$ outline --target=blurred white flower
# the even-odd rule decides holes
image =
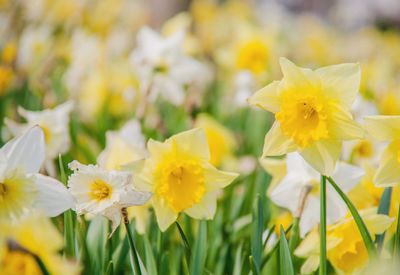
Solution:
[[[55,179],[39,174],[37,174],[45,158],[45,149],[44,134],[40,127],[35,126],[21,136],[10,141],[3,146],[0,150],[0,220],[6,218],[11,219],[15,219],[24,214],[29,212],[33,208],[38,208],[44,211],[48,216],[56,216],[67,210],[73,206],[73,201],[71,196],[65,186]]]
[[[234,100],[235,104],[239,107],[244,107],[248,106],[248,104],[247,100],[253,93],[255,84],[255,80],[252,73],[248,71],[240,71],[235,77],[235,93]]]
[[[96,165],[83,165],[76,161],[69,163],[69,167],[74,173],[68,178],[68,184],[69,190],[75,199],[76,205],[76,211],[79,215],[88,213],[95,214],[100,214],[111,220],[114,232],[116,227],[120,224],[122,218],[121,209],[131,206],[138,205],[142,205],[148,201],[151,196],[151,192],[142,192],[135,189],[131,174],[127,172],[111,170],[111,171],[106,170]]]
[[[300,219],[300,233],[302,237],[319,223],[320,215],[320,174],[304,161],[304,159],[297,153],[291,153],[286,156],[287,168],[287,174],[269,194],[272,201],[279,206],[289,209],[295,217],[301,214]],[[338,163],[332,177],[344,192],[348,192],[360,181],[364,174],[364,171],[358,167],[344,163]],[[346,215],[347,211],[346,205],[331,185],[327,184],[327,223],[331,224],[337,221]],[[302,213],[299,213],[299,208],[302,199],[305,199]]]
[[[115,169],[120,169],[122,165],[141,159],[143,159],[146,155],[145,142],[144,137],[141,131],[141,127],[138,121],[134,120],[130,120],[118,131],[107,131],[106,136],[106,146],[104,150],[99,154],[97,161],[100,166],[106,169],[112,170]]]
[[[200,77],[201,78],[208,72],[204,65],[192,58],[184,54],[182,47],[184,36],[184,31],[179,31],[170,36],[165,38],[153,30],[147,27],[143,27],[139,32],[137,36],[137,47],[131,54],[130,58],[135,72],[141,81],[142,87],[142,92],[148,95],[151,101],[155,100],[160,93],[167,100],[175,105],[180,105],[184,102],[186,85],[190,85]]]
[[[52,109],[47,109],[40,111],[32,111],[26,110],[21,107],[18,108],[18,112],[20,116],[26,119],[27,123],[18,123],[6,118],[5,123],[7,127],[14,136],[18,136],[33,126],[38,125],[43,129],[46,146],[46,157],[45,168],[50,175],[54,175],[55,173],[52,161],[60,154],[62,154],[68,151],[70,147],[69,122],[69,115],[73,108],[73,101],[68,101]]]

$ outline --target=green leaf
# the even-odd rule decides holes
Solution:
[[[285,275],[294,275],[294,271],[292,261],[288,244],[285,236],[285,232],[281,224],[280,229],[279,252],[280,258],[279,256],[280,262],[280,274]]]
[[[380,202],[378,208],[378,214],[381,214],[388,215],[390,208],[392,191],[392,187],[386,187],[381,197]],[[381,233],[383,234],[376,235],[376,239],[375,241],[377,245],[379,252],[382,248],[385,236],[385,233]]]
[[[357,210],[353,204],[350,200],[346,195],[334,181],[332,178],[328,177],[328,180],[346,204],[353,217],[355,222],[356,222],[357,226],[362,237],[367,250],[370,257],[373,258],[377,255],[377,251],[367,228],[365,224]]]
[[[327,258],[326,237],[326,184],[326,176],[321,175],[320,192],[320,261],[319,274],[322,275],[326,275],[327,273]]]
[[[261,262],[263,247],[262,237],[264,226],[263,206],[261,196],[257,195],[253,209],[252,226],[251,244],[252,262],[255,266],[256,273],[259,274],[260,272]]]
[[[297,217],[295,218],[294,219],[293,226],[291,232],[289,242],[289,249],[291,253],[291,254],[293,258],[293,253],[295,249],[298,245],[300,241],[299,224],[299,218]]]
[[[190,267],[190,274],[193,275],[199,275],[203,274],[207,252],[207,225],[206,221],[202,220],[201,222],[200,220],[199,226],[198,235],[194,245],[194,250],[191,258]]]
[[[155,260],[152,248],[147,236],[145,236],[143,237],[144,243],[145,252],[146,266],[146,270],[147,270],[149,274],[152,274],[156,275],[158,274]]]
[[[104,272],[106,266],[107,266],[108,262],[104,262],[105,257],[106,253],[106,247],[108,228],[108,221],[104,217],[100,216],[95,216],[91,221],[89,225],[86,240],[87,247],[88,249],[89,255],[94,266],[95,270],[92,270],[95,274]]]
[[[397,262],[400,256],[400,207],[399,205],[398,212],[397,222],[395,238],[394,242],[393,253],[393,259]]]
[[[240,275],[242,271],[243,265],[242,267],[243,262],[242,257],[242,252],[243,244],[241,243],[237,249],[236,254],[235,252],[235,257],[234,266],[232,274],[235,275]]]
[[[113,264],[112,260],[110,260],[107,267],[105,274],[108,275],[113,275]]]

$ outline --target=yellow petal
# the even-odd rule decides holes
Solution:
[[[163,157],[163,155],[169,151],[171,147],[171,145],[167,143],[163,143],[152,139],[150,139],[147,144],[147,148],[152,157],[156,158],[154,159],[159,159]]]
[[[379,167],[376,172],[374,178],[374,182],[376,186],[383,187],[392,186],[396,185],[400,183],[400,163],[398,158],[400,147],[400,142],[397,141],[393,142],[387,147],[382,155]]]
[[[279,182],[283,179],[286,174],[287,171],[286,166],[286,159],[284,158],[263,158],[265,159],[260,159],[259,161],[264,170],[272,176],[272,179],[267,192],[269,194]]]
[[[377,214],[373,214],[373,215],[364,216],[363,218],[367,227],[369,232],[372,234],[381,234],[385,232],[390,226],[393,223],[394,219],[386,215]]]
[[[216,211],[217,201],[217,192],[210,192],[206,194],[205,194],[200,202],[196,204],[192,207],[188,209],[187,208],[184,212],[191,217],[197,219],[213,219],[214,216]]]
[[[133,175],[133,185],[138,189],[136,190],[151,192],[153,188],[151,182],[150,178],[146,170],[147,170],[145,166],[146,164],[146,160],[142,159],[144,160],[140,160],[132,162],[122,166],[122,170],[131,172]]]
[[[333,108],[332,113],[331,111],[332,117],[333,122],[329,130],[332,134],[335,139],[344,140],[362,139],[365,138],[365,133],[364,129],[353,120],[351,113],[345,110],[337,104],[332,106]]]
[[[319,253],[319,235],[318,231],[314,230],[309,233],[306,237],[299,245],[294,252],[294,256],[295,255],[302,258],[310,257],[309,256],[316,253]]]
[[[273,156],[279,156],[296,150],[296,146],[293,141],[282,133],[280,126],[278,122],[275,122],[272,126],[268,132],[265,137],[263,152],[263,153],[262,157]]]
[[[350,109],[352,104],[354,101],[359,89],[361,74],[360,69],[360,65],[355,63],[348,63],[346,64],[342,64],[329,66],[318,69],[315,71],[320,78],[322,87],[324,93],[328,94],[330,98],[336,98],[342,105],[348,109]]]
[[[206,164],[204,172],[205,172],[205,180],[206,190],[208,191],[212,191],[216,190],[221,189],[232,183],[239,175],[240,174],[235,173],[222,171],[217,169],[211,165],[207,164]]]
[[[172,223],[176,221],[178,214],[173,211],[164,201],[162,198],[154,197],[153,196],[152,203],[153,207],[155,211],[157,222],[161,231],[164,232]]]
[[[400,116],[368,116],[364,118],[365,123],[365,127],[369,134],[376,139],[383,141],[389,141],[394,140],[400,138]]]
[[[195,155],[200,158],[204,159],[208,161],[210,158],[210,152],[206,136],[204,130],[200,128],[194,128],[196,129],[189,130],[175,135],[166,141],[167,143],[176,142],[177,146],[181,149],[185,151],[190,153],[190,155]]]
[[[314,74],[311,70],[303,68],[297,66],[286,58],[280,58],[280,64],[282,72],[284,76],[283,83],[286,88],[293,88],[301,90],[309,88],[311,89],[315,83],[315,79]]]
[[[316,170],[323,175],[329,176],[333,173],[336,163],[339,158],[341,151],[341,142],[334,140],[321,140],[323,141],[318,141],[302,150],[300,153],[307,162]]]
[[[263,88],[259,90],[255,93],[249,98],[248,99],[249,104],[256,106],[265,110],[271,112],[275,113],[279,111],[279,97],[278,88],[280,81],[273,81],[273,82]]]
[[[319,256],[320,255],[313,255],[306,259],[306,260],[303,264],[300,271],[301,274],[311,274],[315,272],[318,268],[320,263]]]

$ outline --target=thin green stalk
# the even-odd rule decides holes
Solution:
[[[328,177],[327,179],[337,192],[346,204],[349,210],[350,211],[355,222],[363,239],[365,245],[369,254],[370,258],[374,258],[377,254],[377,250],[372,239],[370,234],[364,222],[361,217],[356,208],[347,196],[340,188],[335,182],[332,178]]]
[[[398,212],[397,223],[396,232],[393,249],[393,260],[397,262],[399,258],[400,254],[400,206],[399,204]]]
[[[134,274],[138,275],[142,275],[139,261],[139,257],[135,246],[131,230],[130,229],[130,225],[129,220],[127,216],[126,208],[123,208],[121,211],[123,218],[126,231],[128,238],[129,243],[131,250],[131,255],[133,259],[134,273]]]
[[[178,230],[180,235],[186,251],[186,253],[188,253],[190,259],[191,251],[190,246],[186,236],[182,228],[178,222],[179,221],[175,221],[175,224]]]
[[[322,275],[326,275],[327,273],[327,261],[326,256],[327,258],[326,241],[326,176],[321,175],[320,194],[320,263],[319,274]]]

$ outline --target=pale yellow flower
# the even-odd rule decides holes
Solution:
[[[364,137],[364,130],[353,121],[350,109],[358,90],[360,79],[360,72],[358,64],[343,64],[324,67],[314,71],[298,67],[287,59],[281,58],[281,67],[284,77],[281,81],[275,81],[258,91],[249,99],[249,103],[274,113],[276,120],[266,136],[262,157],[282,155],[297,150],[307,162],[320,173],[326,175],[331,175],[339,157],[343,140],[350,140]]]
[[[150,157],[142,161],[135,162],[131,166],[133,173],[133,177],[138,186],[142,190],[152,192],[153,196],[151,200],[160,229],[164,232],[177,218],[179,213],[183,212],[196,219],[213,219],[216,209],[217,194],[219,190],[230,184],[238,175],[234,173],[220,171],[210,164],[210,154],[205,133],[202,129],[196,128],[173,136],[162,143],[154,140],[150,140],[147,145]]]

